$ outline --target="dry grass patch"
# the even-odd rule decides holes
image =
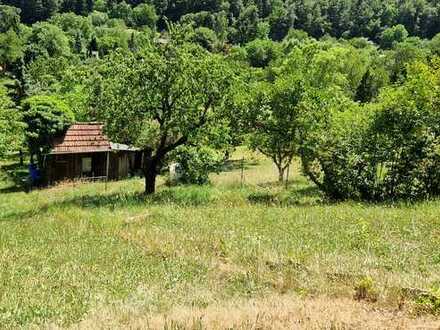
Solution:
[[[427,316],[420,318],[414,319],[402,312],[377,309],[368,304],[345,299],[323,297],[311,298],[300,298],[296,296],[280,295],[274,295],[264,298],[245,300],[239,299],[225,303],[211,304],[205,308],[191,307],[178,307],[166,313],[157,314],[148,312],[145,306],[138,306],[129,302],[95,310],[87,316],[85,320],[72,326],[72,329],[104,329],[115,328],[138,329],[440,329],[440,321]]]

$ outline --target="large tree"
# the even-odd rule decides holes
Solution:
[[[74,115],[68,107],[58,96],[52,95],[41,95],[30,97],[23,101],[22,105],[23,111],[23,120],[26,124],[27,128],[25,136],[31,157],[31,162],[36,155],[39,168],[43,168],[43,156],[49,152],[52,138],[63,132],[74,120]]]
[[[0,83],[0,156],[4,156],[6,153],[17,151],[22,146],[23,138],[23,132],[24,126],[21,120],[20,113],[11,99],[8,94],[8,90],[1,81]]]
[[[231,84],[231,71],[223,56],[211,54],[199,46],[176,41],[172,39],[164,45],[153,45],[148,49],[134,53],[126,52],[113,54],[104,61],[99,68],[99,76],[92,79],[90,100],[99,120],[105,121],[107,133],[113,140],[138,146],[144,150],[145,160],[144,170],[145,178],[145,192],[149,194],[154,193],[156,178],[162,167],[166,156],[179,146],[190,144],[198,139],[198,135],[213,125],[218,125],[218,116],[219,110]]]

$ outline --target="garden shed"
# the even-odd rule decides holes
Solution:
[[[51,144],[51,152],[46,156],[45,167],[47,182],[50,184],[61,181],[79,178],[116,180],[128,177],[141,169],[142,165],[142,154],[139,149],[122,144],[114,143],[110,142],[103,131],[103,123],[76,123],[72,125],[60,136],[54,139]]]

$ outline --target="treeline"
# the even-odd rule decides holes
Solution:
[[[417,29],[400,20],[405,16],[396,15],[405,7],[403,2],[387,3],[396,20],[385,26],[379,18],[341,26],[339,17],[324,20],[333,24],[317,34],[311,30],[320,24],[298,25],[301,17],[312,17],[323,9],[313,10],[319,2],[315,2],[302,14],[291,15],[288,8],[294,2],[180,2],[170,6],[171,2],[86,2],[69,8],[65,2],[55,2],[55,10],[42,21],[23,24],[24,13],[17,7],[0,4],[0,156],[20,151],[29,153],[32,161],[44,169],[44,156],[50,149],[49,140],[74,121],[104,121],[107,133],[114,141],[137,146],[145,152],[146,193],[154,193],[156,177],[171,160],[183,165],[186,183],[207,183],[209,172],[215,171],[234,147],[245,144],[267,155],[276,165],[281,181],[293,159],[300,159],[303,173],[330,198],[373,200],[425,198],[440,195],[440,69],[440,35],[422,34],[419,24],[437,26],[434,7],[430,7],[433,17],[427,20],[415,19]],[[367,2],[352,3],[346,0],[339,9],[348,13],[364,8]],[[274,30],[276,13],[281,20],[294,19],[295,23]],[[375,33],[371,34],[350,32],[351,28]],[[303,3],[292,7],[298,14]],[[432,6],[427,2],[416,2],[421,6]],[[369,8],[376,16],[383,12]],[[382,8],[384,2],[373,2]]]
[[[20,9],[22,22],[28,24],[50,19],[54,15],[58,13],[72,12],[79,15],[87,16],[95,10],[106,13],[112,18],[121,18],[130,26],[135,24],[136,8],[140,5],[148,5],[159,17],[158,28],[163,30],[165,19],[175,22],[180,20],[191,21],[196,25],[205,27],[226,35],[231,43],[248,42],[257,36],[258,30],[269,29],[272,40],[282,40],[290,29],[300,29],[317,38],[327,35],[339,38],[365,37],[375,41],[379,40],[382,32],[387,28],[400,24],[404,26],[411,36],[430,38],[440,32],[440,4],[434,0],[384,0],[256,0],[208,0],[204,1],[188,0],[129,0],[125,1],[111,0],[1,0],[0,4],[12,6]]]

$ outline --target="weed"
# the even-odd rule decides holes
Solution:
[[[373,279],[370,277],[364,277],[355,287],[355,294],[354,298],[359,301],[363,300],[371,302],[376,302],[378,298],[378,292],[375,286]]]

